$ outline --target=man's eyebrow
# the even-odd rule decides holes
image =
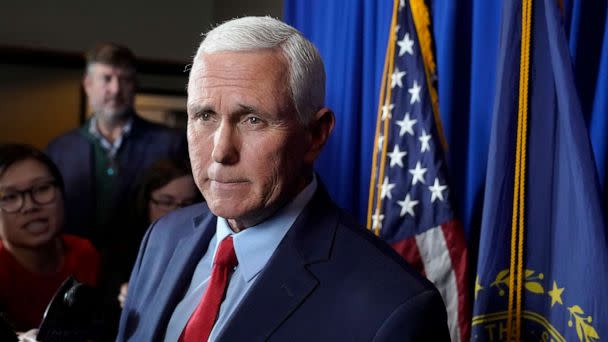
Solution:
[[[187,106],[188,113],[192,114],[209,113],[215,113],[213,106],[207,105],[192,104]],[[253,113],[262,113],[259,109],[253,106],[241,104],[239,104],[237,110],[232,113],[238,115],[243,115]]]
[[[192,104],[187,106],[187,112],[193,115],[203,113],[212,113],[216,111],[211,106],[207,105],[204,105]]]
[[[254,113],[259,113],[260,111],[255,107],[247,105],[239,104],[239,108],[236,112],[235,114],[240,115],[242,115]]]

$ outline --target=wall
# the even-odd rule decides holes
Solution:
[[[235,0],[217,0],[214,2],[213,13],[213,18],[214,22],[219,23],[232,18],[249,15],[258,16],[268,15],[277,18],[282,18],[283,6],[283,0],[255,0],[251,1]]]
[[[0,64],[0,142],[13,142],[28,143],[43,149],[52,138],[68,130],[79,126],[86,107],[86,102],[81,87],[82,70],[78,68],[72,68],[36,65]],[[185,93],[186,75],[161,75],[139,74],[139,87],[143,92],[170,93]]]
[[[36,67],[16,65],[0,65],[0,141],[5,141],[29,143],[42,148],[52,137],[77,125],[79,121],[78,115],[81,101],[79,81],[80,77],[80,71],[62,68]]]
[[[200,34],[213,20],[213,1],[182,0],[168,1],[158,0],[136,1],[113,0],[95,1],[67,0],[50,1],[40,0],[26,0],[24,1],[3,1],[0,12],[0,44],[43,48],[62,51],[82,52],[99,41],[113,41],[127,45],[133,49],[139,57],[178,61],[189,59],[199,39]]]
[[[63,51],[82,52],[99,41],[114,41],[131,47],[139,57],[176,61],[185,61],[190,59],[200,41],[200,35],[216,23],[231,18],[247,15],[269,15],[281,18],[283,7],[282,0],[145,0],[113,0],[93,1],[71,0],[25,0],[21,1],[3,1],[0,7],[0,45],[11,45],[41,48]]]

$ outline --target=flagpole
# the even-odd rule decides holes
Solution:
[[[394,65],[393,57],[394,53],[395,37],[394,31],[396,25],[398,9],[398,4],[399,0],[395,0],[394,3],[391,24],[389,30],[389,38],[387,43],[387,47],[381,85],[380,95],[378,103],[377,120],[372,161],[372,169],[370,177],[370,184],[368,202],[367,228],[373,231],[378,236],[380,227],[372,227],[373,207],[374,209],[373,200],[375,196],[377,187],[377,181],[382,178],[384,171],[384,164],[386,156],[386,149],[388,138],[388,120],[385,122],[383,131],[384,137],[382,148],[380,168],[380,174],[377,176],[378,158],[378,142],[382,120],[382,108],[387,105],[387,101],[390,105],[391,87],[387,85],[389,81],[388,70],[392,69]],[[381,203],[380,193],[378,192],[376,206],[378,211]],[[388,93],[385,98],[385,92],[388,87]]]

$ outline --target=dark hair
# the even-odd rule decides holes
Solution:
[[[166,185],[172,181],[183,176],[187,176],[192,174],[189,163],[170,159],[160,159],[154,163],[144,171],[139,183],[135,201],[137,215],[139,220],[147,226],[150,222],[148,222],[149,213],[149,209],[148,205],[152,192]]]
[[[53,161],[44,153],[32,146],[24,144],[10,143],[0,144],[0,177],[2,177],[5,172],[9,167],[18,162],[30,159],[36,160],[44,165],[55,179],[56,183],[62,194],[65,192],[63,179],[59,170]]]
[[[98,44],[85,53],[86,63],[89,66],[94,63],[98,63],[107,64],[113,66],[135,69],[136,67],[136,60],[134,55],[131,50],[124,46],[115,43],[107,42]]]

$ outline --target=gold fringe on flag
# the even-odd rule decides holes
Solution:
[[[531,32],[532,6],[532,0],[522,0],[522,27],[519,87],[516,154],[514,178],[513,212],[512,216],[511,239],[510,270],[507,327],[507,335],[508,341],[521,341],[522,302],[522,295],[524,271],[523,266],[523,257],[525,229],[525,187],[527,140],[528,100]],[[513,320],[515,324],[515,330],[513,330]]]
[[[448,147],[444,133],[441,119],[439,113],[438,93],[431,76],[436,74],[436,66],[432,46],[432,36],[430,30],[430,17],[429,12],[424,0],[410,0],[411,11],[415,26],[421,51],[423,58],[427,84],[431,98],[432,106],[438,135],[444,150],[447,151]]]

